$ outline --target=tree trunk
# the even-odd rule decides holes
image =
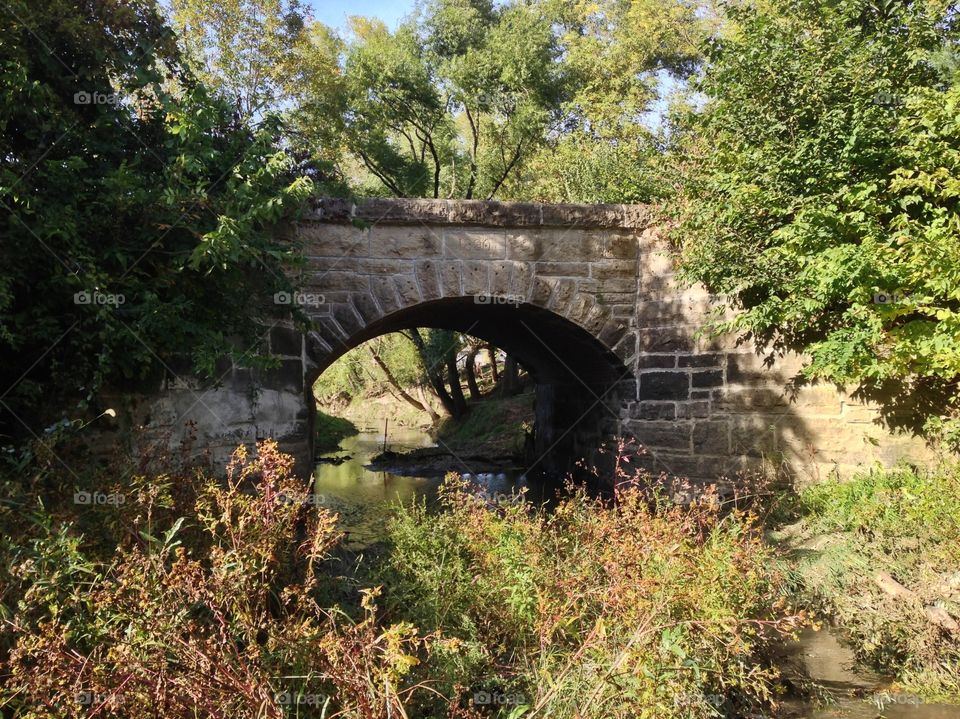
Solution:
[[[435,415],[432,410],[420,402],[404,390],[400,385],[388,367],[379,355],[368,345],[369,354],[384,374],[388,382],[395,391],[397,395],[417,410]]]
[[[465,415],[467,410],[466,402],[460,382],[460,378],[457,366],[457,353],[451,349],[447,354],[446,364],[450,391],[455,409],[454,419],[459,418]]]
[[[419,354],[430,385],[449,416],[454,417],[458,416],[456,406],[453,399],[445,388],[442,375],[433,368],[424,342],[417,328],[413,328],[406,336],[413,342]]]
[[[432,424],[436,424],[440,421],[440,416],[433,408],[426,396],[426,394],[422,385],[418,385],[417,388],[421,404],[426,408],[431,418]]]
[[[470,393],[472,401],[480,401],[481,395],[476,379],[476,373],[475,362],[477,351],[472,349],[466,356],[465,363],[465,371],[467,383]]]
[[[487,349],[492,373],[492,380],[495,385],[499,380],[499,375],[497,365],[496,351],[494,347],[488,345]]]
[[[515,395],[520,391],[520,385],[517,362],[514,357],[508,354],[505,359],[504,370],[502,378],[501,389],[503,396],[507,397]]]

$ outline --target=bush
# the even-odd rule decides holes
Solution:
[[[803,618],[789,611],[789,576],[783,564],[760,540],[754,515],[740,512],[723,513],[713,493],[687,508],[669,504],[634,486],[621,489],[613,502],[593,499],[573,487],[552,511],[533,509],[521,500],[491,504],[469,492],[465,483],[449,476],[441,498],[446,511],[432,515],[422,505],[406,508],[391,527],[392,546],[381,577],[388,616],[449,637],[459,649],[444,662],[436,656],[431,677],[448,688],[458,683],[511,704],[517,716],[590,717],[702,717],[728,715],[771,702],[777,671],[762,662],[763,649],[773,640],[792,631]]]
[[[105,481],[103,472],[63,476],[55,455],[37,455],[9,465],[19,481],[4,481],[5,501],[0,512],[0,600],[5,620],[0,638],[0,704],[11,717],[257,717],[431,718],[534,717],[730,717],[773,702],[777,671],[764,660],[764,648],[803,621],[789,606],[790,575],[760,537],[755,516],[742,511],[724,512],[713,493],[688,507],[676,506],[628,481],[611,501],[598,500],[571,486],[551,511],[530,506],[520,496],[490,504],[452,476],[442,490],[443,513],[428,513],[422,504],[403,508],[375,562],[349,578],[328,560],[337,550],[336,516],[307,499],[304,486],[290,474],[293,461],[268,440],[251,456],[238,448],[223,478],[185,468],[160,476]],[[70,503],[74,494],[98,487],[114,501]],[[71,457],[53,437],[36,449]]]
[[[848,482],[826,482],[803,491],[798,502],[805,525],[803,536],[816,535],[815,552],[803,551],[797,566],[813,596],[824,604],[851,637],[861,658],[880,670],[896,676],[905,689],[932,699],[956,699],[960,693],[960,635],[930,620],[927,608],[934,607],[960,619],[960,467],[945,465],[931,471],[918,471],[906,467],[868,472]],[[876,581],[881,571],[908,589],[911,595],[889,596]]]

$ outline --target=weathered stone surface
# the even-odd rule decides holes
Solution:
[[[691,377],[692,387],[699,389],[703,388],[720,387],[724,384],[723,370],[705,370],[703,371],[696,371],[692,372]]]
[[[277,326],[270,329],[270,352],[275,355],[300,357],[302,352],[302,337],[299,332],[291,328]]]
[[[414,278],[409,276],[404,275],[395,277],[394,282],[401,306],[408,307],[416,304],[421,301],[421,297],[418,286]]]
[[[689,397],[690,383],[690,376],[688,372],[672,371],[649,371],[642,373],[639,377],[639,397],[643,400],[666,399],[685,400]]]
[[[186,376],[169,382],[152,416],[155,429],[168,431],[184,422],[178,411],[201,428],[200,441],[217,453],[236,442],[274,436],[299,453],[310,447],[306,391],[315,374],[361,340],[408,326],[412,320],[473,333],[517,353],[537,382],[538,411],[567,419],[536,440],[542,450],[569,431],[571,446],[588,453],[613,432],[627,433],[650,446],[649,466],[705,479],[760,468],[789,470],[808,478],[906,458],[924,461],[929,457],[919,440],[889,434],[879,422],[877,409],[854,401],[830,385],[790,385],[804,363],[800,356],[777,357],[771,368],[734,336],[712,337],[701,331],[715,301],[702,286],[688,287],[676,282],[676,254],[646,207],[615,205],[569,205],[377,198],[363,201],[317,200],[298,225],[278,228],[276,232],[302,242],[306,262],[289,270],[291,282],[310,300],[298,303],[313,323],[304,343],[288,321],[266,333],[271,351],[285,362],[275,373],[256,373],[226,365],[220,368],[224,386],[216,390]]]
[[[503,230],[492,228],[458,228],[444,230],[444,256],[449,259],[484,259],[493,260],[506,258],[506,236]]]
[[[438,264],[442,291],[444,297],[458,297],[463,295],[461,280],[461,263],[456,261],[445,261]]]
[[[637,364],[638,369],[659,368],[675,368],[677,365],[677,355],[671,354],[645,354],[638,357]]]
[[[713,455],[720,455],[724,456],[729,454],[730,438],[730,429],[728,421],[718,420],[698,421],[694,423],[692,434],[693,451],[698,454]]]
[[[489,263],[473,260],[463,262],[463,290],[465,295],[486,295],[490,293],[489,274]]]
[[[391,277],[370,277],[370,289],[379,306],[385,314],[388,314],[397,311],[401,306]]]
[[[399,227],[391,225],[376,225],[369,230],[369,257],[379,257],[413,259],[429,257],[440,257],[443,252],[443,244],[439,230],[426,226]]]
[[[677,407],[675,403],[671,402],[646,401],[632,403],[629,412],[629,416],[634,419],[653,420],[672,420],[676,419],[677,413]]]
[[[420,288],[421,295],[425,301],[438,299],[442,296],[440,286],[436,263],[430,260],[425,260],[416,263],[415,275]]]
[[[710,416],[710,401],[699,400],[697,401],[681,402],[676,404],[676,413],[678,418],[684,418],[688,419],[699,418],[706,418]]]
[[[682,450],[690,451],[691,447],[691,434],[692,424],[688,422],[666,421],[652,420],[633,425],[638,432],[637,439],[646,447]]]
[[[724,359],[724,355],[713,353],[708,354],[680,355],[678,358],[678,367],[703,368],[709,368],[720,367]]]
[[[692,329],[684,327],[664,327],[666,328],[643,329],[639,330],[638,335],[640,344],[639,348],[641,352],[649,353],[678,352],[691,352],[694,348],[695,342]]]

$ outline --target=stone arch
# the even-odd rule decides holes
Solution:
[[[371,322],[350,324],[352,331],[345,330],[332,316],[315,318],[317,326],[327,328],[323,335],[319,329],[308,333],[306,344],[305,400],[313,417],[312,383],[334,361],[352,348],[385,333],[420,327],[454,330],[485,340],[513,355],[531,375],[536,383],[535,469],[556,475],[570,468],[573,460],[589,455],[604,439],[617,433],[622,397],[634,394],[632,373],[614,353],[586,328],[547,308],[528,302],[498,302],[495,296],[460,295],[414,303],[382,315]]]

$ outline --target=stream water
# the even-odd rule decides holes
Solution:
[[[341,441],[340,450],[322,454],[314,472],[314,489],[318,503],[338,513],[340,517],[340,528],[345,534],[345,547],[361,548],[384,538],[387,518],[398,502],[408,504],[414,500],[434,503],[443,480],[443,472],[417,476],[417,470],[374,471],[366,466],[385,448],[397,453],[437,445],[426,432],[407,428],[391,428],[385,445],[383,433],[368,429]],[[508,495],[528,484],[520,471],[507,469],[500,471],[470,473],[469,462],[461,463],[454,459],[455,469],[479,485],[490,495]],[[331,463],[344,457],[343,462]]]
[[[781,660],[786,676],[794,675],[814,682],[822,696],[822,701],[799,700],[787,703],[788,716],[798,719],[960,719],[960,706],[921,704],[914,696],[891,691],[887,679],[855,668],[853,652],[841,642],[835,632],[824,629],[804,632],[798,641],[784,646]],[[341,530],[345,532],[344,547],[361,550],[385,537],[386,519],[398,502],[409,503],[414,500],[434,503],[443,478],[440,473],[429,476],[415,476],[416,470],[390,472],[369,470],[366,465],[385,448],[383,433],[368,429],[342,441],[340,450],[322,455],[313,475],[317,502],[339,513]],[[471,473],[467,462],[460,469],[491,495],[507,495],[526,486],[531,497],[537,499],[538,487],[528,487],[523,473],[513,470]],[[436,445],[427,433],[413,429],[393,428],[385,447],[397,453]]]

